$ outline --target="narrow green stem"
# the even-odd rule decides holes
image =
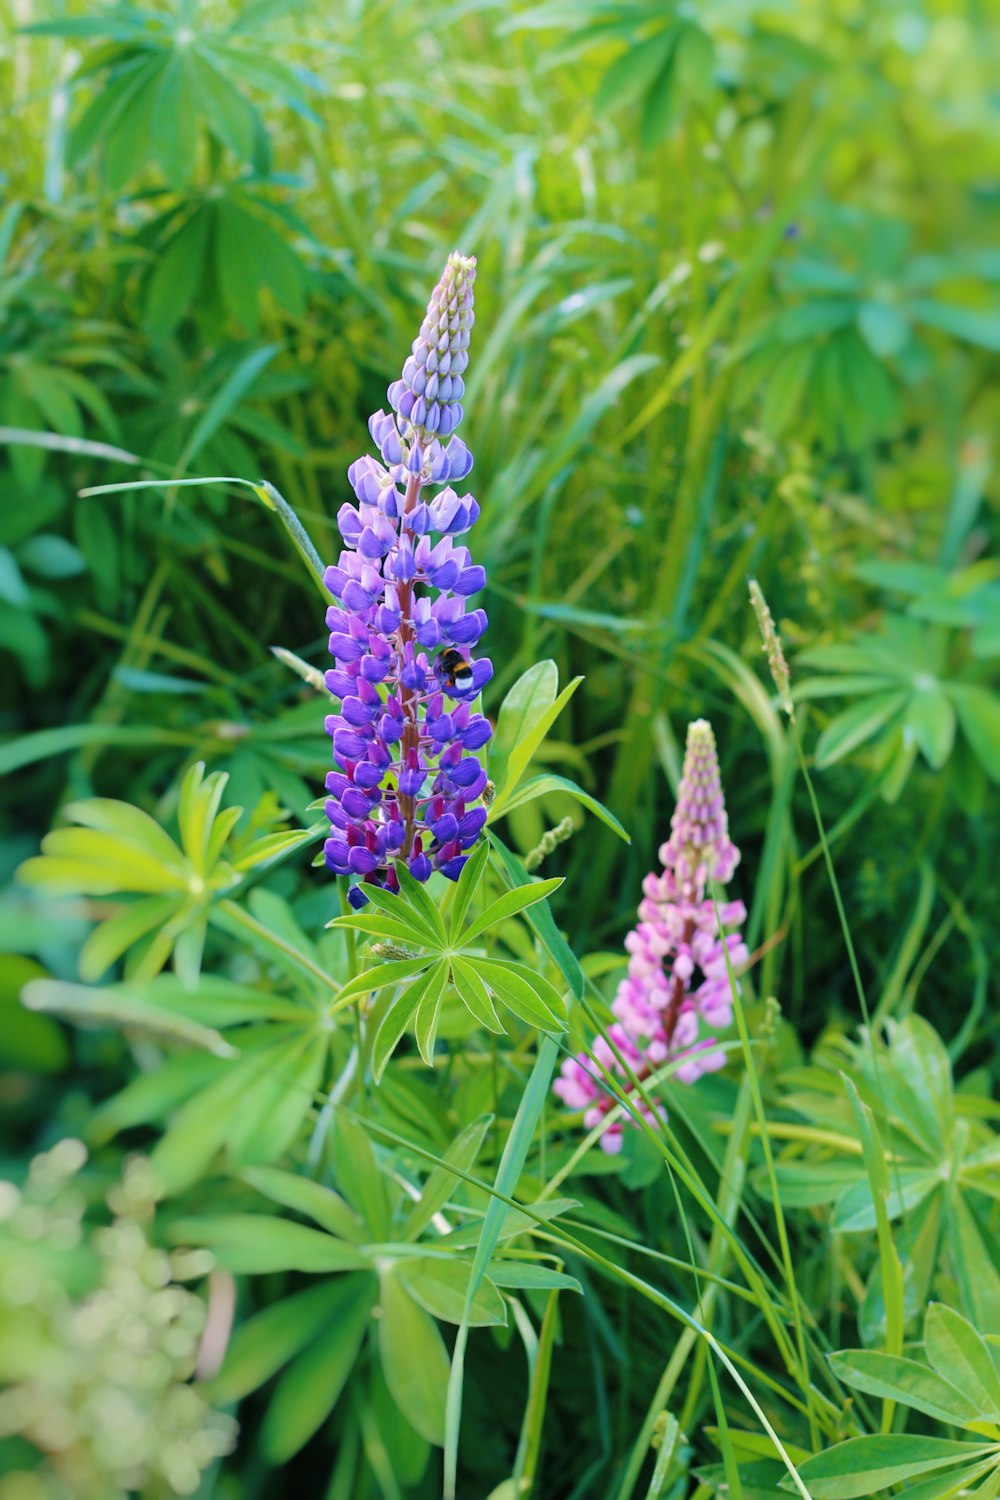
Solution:
[[[755,1115],[759,1129],[773,1205],[775,1222],[795,1328],[800,1368],[798,1378],[808,1406],[810,1433],[813,1450],[818,1451],[820,1446],[819,1431],[813,1404],[812,1391],[801,1304],[794,1271],[786,1224],[779,1192],[761,1088],[739,987],[732,967],[728,945],[723,938],[722,947],[741,1047]],[[723,932],[716,885],[711,881],[711,894],[718,932]]]

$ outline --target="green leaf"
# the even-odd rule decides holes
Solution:
[[[906,711],[905,726],[914,736],[921,752],[932,769],[940,769],[947,762],[953,747],[956,723],[955,709],[946,693],[938,689],[934,691],[917,693],[911,699]]]
[[[422,1059],[429,1067],[434,1065],[434,1053],[442,995],[449,975],[449,966],[447,960],[441,960],[427,975],[417,1009],[414,1030],[418,1048]]]
[[[194,299],[203,280],[212,216],[211,210],[203,208],[193,213],[173,236],[159,254],[146,286],[144,310],[144,324],[151,333],[162,338],[172,332]]]
[[[830,1204],[841,1198],[847,1188],[855,1188],[860,1181],[864,1186],[864,1202],[870,1202],[870,1192],[860,1162],[834,1161],[825,1162],[791,1163],[776,1163],[774,1171],[775,1180],[782,1205],[807,1208]],[[762,1167],[754,1176],[754,1186],[766,1199],[771,1197],[769,1174]]]
[[[478,1236],[467,1296],[467,1309],[456,1340],[447,1387],[447,1413],[445,1443],[445,1492],[455,1494],[464,1374],[464,1364],[472,1299],[493,1257],[496,1246],[512,1212],[500,1197],[491,1197]],[[534,1066],[522,1094],[497,1170],[494,1186],[498,1194],[511,1198],[521,1175],[548,1092],[558,1056],[558,1046],[551,1037],[541,1039]]]
[[[444,1442],[445,1410],[449,1365],[442,1339],[431,1317],[415,1303],[400,1281],[394,1269],[390,1267],[381,1278],[381,1317],[378,1323],[380,1352],[383,1371],[391,1394],[406,1418],[418,1432],[430,1442],[439,1446]]]
[[[854,1500],[858,1497],[867,1497],[891,1484],[988,1455],[992,1447],[928,1437],[895,1434],[854,1438],[833,1447],[801,1464],[798,1471],[814,1500]],[[787,1476],[780,1483],[785,1490],[793,1488]]]
[[[152,1072],[138,1074],[125,1087],[105,1101],[91,1115],[87,1135],[89,1141],[103,1145],[120,1131],[138,1125],[164,1121],[200,1091],[209,1087],[230,1071],[229,1066],[208,1054],[184,1052],[169,1057]]]
[[[407,1259],[398,1263],[394,1271],[401,1283],[422,1308],[437,1319],[455,1324],[461,1323],[470,1277],[471,1265],[467,1262],[428,1257],[424,1259]],[[488,1277],[484,1277],[471,1300],[470,1326],[507,1326],[506,1304]]]
[[[674,45],[667,50],[660,68],[651,81],[644,100],[639,129],[639,143],[644,151],[649,151],[666,138],[677,117],[682,101],[682,95],[677,76],[676,62],[678,46]]]
[[[178,870],[184,869],[184,856],[175,842],[155,820],[141,809],[123,801],[106,798],[90,798],[67,803],[63,809],[63,815],[69,820],[94,830],[112,834],[140,848],[144,848],[156,858]]]
[[[991,308],[978,309],[957,307],[929,299],[919,299],[909,303],[909,312],[915,320],[927,326],[934,327],[957,338],[993,352],[1000,352],[1000,312]]]
[[[299,1029],[270,1052],[266,1066],[261,1066],[231,1112],[225,1142],[233,1162],[237,1167],[271,1163],[293,1144],[309,1110],[316,1106],[316,1093],[321,1083],[327,1056],[327,1038],[321,1033]]]
[[[997,1488],[1000,1483],[1000,1470],[992,1456],[982,1460],[950,1470],[945,1474],[939,1474],[905,1489],[905,1500],[973,1500],[996,1500]],[[992,1476],[986,1483],[973,1491],[968,1486],[988,1475]]]
[[[924,1329],[925,1348],[930,1362],[941,1377],[962,1392],[977,1409],[995,1421],[1000,1418],[1000,1378],[987,1346],[974,1327],[956,1312],[942,1303],[931,1303],[928,1309]]]
[[[830,1365],[835,1375],[847,1385],[885,1400],[897,1401],[939,1421],[962,1426],[977,1416],[975,1404],[960,1390],[939,1374],[914,1360],[873,1350],[844,1350],[830,1356]]]
[[[890,1175],[884,1206],[890,1221],[915,1208],[940,1185],[941,1177],[937,1167],[901,1168],[896,1166]],[[830,1226],[833,1233],[869,1232],[877,1226],[880,1211],[879,1202],[873,1195],[871,1182],[867,1178],[852,1182],[838,1199]]]
[[[531,666],[510,688],[500,708],[494,733],[488,749],[488,766],[491,779],[498,790],[503,786],[510,754],[532,729],[555,700],[558,690],[558,670],[554,661],[546,660]]]
[[[570,796],[593,813],[625,842],[630,844],[631,838],[617,818],[601,803],[569,778],[551,773],[544,773],[521,783],[517,789],[505,802],[506,813],[539,797],[552,793],[563,793]]]
[[[324,1229],[342,1239],[361,1243],[364,1237],[361,1222],[345,1201],[331,1189],[312,1180],[278,1168],[267,1166],[246,1167],[241,1175],[248,1184],[267,1197],[283,1206],[305,1214]]]
[[[449,931],[449,942],[454,943],[460,933],[467,911],[484,872],[489,858],[489,845],[486,840],[480,840],[461,871],[452,902]]]
[[[12,738],[0,745],[0,775],[7,775],[28,765],[89,745],[143,746],[189,744],[188,736],[152,726],[86,723],[42,730]]]
[[[584,678],[578,677],[571,681],[550,706],[544,709],[527,730],[521,734],[511,749],[505,766],[502,785],[498,785],[497,792],[491,811],[492,816],[499,816],[506,799],[520,781],[536,750],[563,709]]]
[[[960,1193],[954,1196],[948,1229],[948,1253],[966,1312],[985,1328],[1000,1326],[1000,1276],[983,1238],[982,1232],[975,1216]]]
[[[401,992],[383,1012],[377,1022],[372,1049],[372,1069],[375,1083],[381,1082],[385,1067],[419,1007],[429,986],[433,982],[438,966],[434,966]]]
[[[344,1195],[360,1215],[374,1240],[383,1241],[389,1233],[390,1215],[384,1180],[375,1151],[361,1121],[343,1108],[336,1113],[331,1134],[331,1155],[338,1184]]]
[[[253,154],[256,125],[256,112],[223,72],[207,60],[205,53],[199,50],[192,58],[195,75],[195,86],[199,100],[203,106],[212,134],[241,161],[249,161]]]
[[[479,1023],[495,1034],[507,1034],[497,1015],[487,988],[472,962],[456,957],[452,961],[452,980],[460,1000]]]
[[[426,970],[433,961],[433,954],[412,959],[388,961],[373,969],[364,972],[342,986],[337,996],[335,1007],[339,1008],[358,996],[367,995],[400,983]]]
[[[541,904],[527,910],[527,920],[561,972],[572,995],[578,1000],[582,998],[585,988],[585,978],[579,961],[557,928],[547,904]],[[524,870],[520,862],[492,830],[489,834],[490,843],[499,855],[508,882],[513,886],[520,886],[530,882],[532,877]]]
[[[184,1042],[222,1058],[235,1057],[237,1052],[218,1031],[145,1001],[141,1001],[115,988],[96,988],[59,981],[45,979],[31,981],[24,989],[21,1002],[30,1010],[59,1015],[78,1024],[88,1024],[140,1031],[166,1040]]]
[[[659,33],[651,38],[637,44],[630,45],[609,67],[601,80],[594,103],[595,112],[600,115],[638,97],[646,91],[672,53],[674,37],[671,29]]]
[[[209,1247],[221,1265],[234,1272],[246,1274],[264,1274],[277,1271],[332,1272],[371,1269],[371,1261],[360,1249],[312,1228],[268,1215],[245,1213],[231,1213],[176,1220],[169,1229],[172,1242],[179,1245]]]
[[[428,1177],[420,1197],[413,1207],[406,1222],[405,1237],[408,1241],[416,1240],[433,1218],[444,1206],[461,1181],[449,1167],[468,1173],[474,1163],[493,1117],[486,1114],[464,1128],[448,1147],[439,1165],[434,1168]]]
[[[332,1325],[305,1349],[283,1375],[270,1401],[261,1431],[261,1448],[266,1461],[275,1465],[284,1464],[297,1453],[325,1421],[340,1395],[355,1365],[363,1339],[370,1325],[375,1283],[371,1276],[350,1276],[342,1279],[339,1288],[340,1296],[333,1312]]]
[[[545,899],[564,883],[561,878],[538,881],[507,891],[482,912],[462,934],[462,944],[465,948],[475,939],[512,916]]]
[[[566,1029],[561,998],[556,990],[539,974],[523,965],[497,960],[477,959],[469,962],[500,1001],[526,1024],[548,1032],[561,1033]]]
[[[294,315],[301,313],[304,302],[304,270],[298,258],[279,233],[257,213],[224,199],[217,205],[215,217],[215,267],[224,303],[233,319],[251,332],[256,332],[260,319],[259,294],[266,287],[281,306]],[[282,433],[282,440],[288,441],[285,431],[274,426],[273,434]],[[258,428],[258,434],[263,437],[265,432]]]
[[[397,926],[405,932],[408,940],[420,946],[434,948],[439,945],[436,924],[432,925],[421,910],[416,909],[402,894],[395,894],[375,885],[367,885],[364,890],[372,907],[390,917]],[[329,925],[354,925],[354,915],[348,914]],[[366,912],[362,911],[357,916],[365,916]]]
[[[46,978],[45,970],[34,960],[21,954],[0,954],[0,1066],[44,1074],[58,1073],[69,1065],[71,1056],[63,1030],[55,1021],[48,1017],[25,1012],[20,1003],[20,996],[27,982]]]
[[[176,463],[179,469],[187,468],[233,414],[263,370],[278,352],[278,345],[266,345],[248,353],[229,374],[204,411],[186,443]]]
[[[447,932],[442,918],[433,900],[423,884],[414,878],[404,863],[397,861],[396,870],[400,886],[400,892],[418,912],[425,922],[439,944],[444,945],[447,941]]]
[[[908,1132],[920,1141],[932,1159],[937,1160],[942,1152],[950,1147],[954,1123],[954,1096],[951,1062],[947,1049],[937,1031],[923,1017],[911,1015],[901,1022],[890,1022],[891,1055],[892,1065],[885,1083],[892,1109]],[[872,1070],[872,1080],[876,1087],[881,1086]]]
[[[214,1405],[225,1406],[239,1400],[260,1386],[321,1333],[343,1302],[345,1284],[354,1277],[329,1280],[276,1302],[237,1328],[228,1347],[221,1370],[208,1384],[206,1393]]]
[[[1000,784],[1000,697],[985,688],[976,685],[949,688],[964,735],[987,775],[995,783]]]
[[[90,933],[81,950],[78,961],[81,978],[91,983],[96,981],[131,947],[153,931],[166,926],[179,912],[185,901],[183,896],[148,896],[131,903],[113,916],[108,917]]]
[[[21,566],[41,577],[49,579],[62,579],[77,576],[87,570],[86,561],[78,548],[66,539],[58,535],[38,533],[21,545],[18,551],[18,560]]]
[[[258,838],[245,847],[239,855],[231,860],[231,865],[234,870],[241,873],[258,867],[314,840],[317,835],[310,829],[299,830],[291,829],[275,832]],[[228,814],[234,815],[234,823],[242,814],[242,808],[227,809]]]
[[[168,183],[174,187],[182,187],[190,181],[194,172],[198,135],[198,112],[189,54],[178,48],[162,74],[154,107],[153,122],[154,151]]]
[[[904,349],[910,337],[910,328],[908,320],[900,309],[890,304],[866,300],[860,304],[857,316],[859,330],[874,355],[881,359],[889,358],[898,354]]]
[[[816,764],[821,769],[827,768],[878,734],[885,724],[895,717],[907,702],[908,693],[900,691],[874,694],[860,702],[852,705],[834,718],[821,735],[816,747]]]
[[[846,1087],[861,1143],[875,1211],[880,1273],[885,1311],[887,1352],[897,1354],[901,1352],[903,1333],[903,1279],[901,1263],[889,1220],[887,1204],[889,1197],[889,1170],[873,1112],[861,1099],[852,1080],[845,1079]]]
[[[505,1259],[491,1262],[489,1269],[490,1278],[497,1287],[515,1290],[568,1290],[583,1294],[582,1284],[575,1278],[546,1266],[527,1261]]]
[[[133,892],[143,894],[162,894],[188,891],[189,879],[185,871],[164,863],[149,853],[110,834],[79,828],[55,829],[42,840],[43,855],[26,861],[18,870],[18,879],[23,884],[43,886],[51,890],[93,895]]]

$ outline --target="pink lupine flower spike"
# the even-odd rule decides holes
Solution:
[[[725,1055],[713,1036],[702,1033],[702,1022],[713,1028],[728,1027],[732,1018],[732,996],[726,959],[735,971],[747,964],[748,950],[737,930],[747,915],[742,901],[728,901],[716,909],[707,890],[709,878],[724,886],[732,877],[741,855],[730,839],[713,732],[707,721],[700,719],[689,726],[683,771],[669,839],[659,848],[663,871],[646,876],[637,925],[624,941],[629,958],[627,975],[619,986],[612,1007],[616,1019],[605,1037],[598,1038],[591,1052],[597,1069],[584,1053],[564,1062],[553,1089],[570,1110],[584,1110],[584,1126],[595,1129],[618,1102],[599,1077],[601,1068],[623,1080],[627,1092],[632,1083],[615,1054],[615,1048],[641,1082],[670,1060],[677,1061],[673,1076],[687,1084],[724,1065]],[[612,1120],[602,1134],[601,1145],[608,1153],[622,1150],[623,1122]],[[637,1099],[637,1112],[656,1123],[648,1105]]]

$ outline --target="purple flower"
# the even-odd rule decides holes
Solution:
[[[664,869],[645,878],[637,925],[624,941],[630,962],[611,1006],[616,1019],[608,1034],[634,1075],[642,1081],[671,1059],[677,1063],[673,1076],[686,1084],[724,1065],[725,1056],[713,1037],[699,1035],[702,1019],[711,1027],[728,1027],[732,1018],[732,992],[727,964],[736,972],[748,963],[748,950],[736,930],[747,916],[742,901],[720,903],[718,914],[707,890],[709,877],[722,885],[730,880],[740,857],[729,836],[713,731],[704,719],[689,725],[685,759],[670,836],[659,851]],[[591,1053],[565,1061],[552,1089],[571,1110],[584,1110],[583,1123],[589,1129],[598,1126],[618,1101],[604,1084],[601,1067],[618,1077],[627,1093],[634,1087],[607,1040],[600,1037]],[[623,1144],[622,1122],[609,1123],[600,1139],[604,1151],[618,1152]],[[647,1104],[635,1101],[641,1115],[653,1119]]]
[[[368,427],[381,458],[363,455],[347,471],[358,505],[344,504],[337,517],[344,549],[323,580],[337,603],[326,612],[335,669],[326,674],[327,688],[340,699],[340,710],[325,720],[338,770],[327,777],[331,834],[325,845],[326,863],[333,872],[398,891],[397,859],[422,882],[435,870],[455,881],[485,823],[485,809],[475,806],[487,782],[476,752],[489,741],[492,726],[469,703],[493,676],[490,660],[477,657],[459,686],[454,671],[455,652],[467,660],[487,627],[486,613],[469,602],[485,585],[486,575],[459,538],[479,519],[479,505],[470,494],[458,494],[449,482],[463,480],[473,465],[468,448],[453,434],[460,423],[473,310],[474,258],[450,255],[401,376],[387,390],[391,411],[374,413]],[[358,908],[367,900],[362,887],[351,887],[350,903]],[[448,651],[451,670],[440,659]]]

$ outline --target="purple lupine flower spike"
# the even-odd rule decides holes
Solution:
[[[659,849],[664,871],[646,876],[637,924],[624,943],[629,956],[627,977],[620,983],[612,1008],[616,1019],[607,1034],[640,1081],[672,1059],[679,1061],[673,1076],[684,1083],[723,1066],[726,1057],[712,1036],[699,1034],[701,1020],[717,1029],[731,1024],[733,998],[726,964],[739,971],[750,955],[737,930],[747,916],[742,901],[725,902],[717,911],[707,890],[709,878],[721,885],[730,881],[741,856],[730,838],[713,732],[706,720],[689,725],[683,771],[669,838]],[[586,1128],[598,1127],[617,1101],[603,1084],[600,1066],[621,1078],[627,1090],[632,1087],[609,1042],[601,1036],[592,1050],[600,1068],[584,1053],[564,1062],[553,1089],[570,1110],[583,1110]],[[600,1140],[604,1151],[619,1152],[624,1141],[622,1121],[608,1124]],[[652,1118],[647,1104],[636,1101],[642,1115]]]
[[[327,689],[341,700],[340,711],[326,720],[338,769],[326,777],[331,835],[325,846],[326,863],[335,874],[360,876],[348,895],[355,907],[366,903],[365,883],[398,890],[396,862],[402,859],[415,879],[426,880],[434,870],[456,880],[486,821],[485,808],[475,806],[487,782],[476,753],[492,735],[488,720],[469,706],[494,673],[488,658],[468,659],[488,625],[485,611],[466,604],[486,583],[485,571],[454,538],[468,532],[480,515],[477,500],[452,488],[470,472],[473,457],[454,433],[460,422],[473,312],[474,258],[451,254],[399,380],[388,387],[389,413],[379,410],[368,423],[382,462],[365,454],[347,472],[359,504],[342,506],[337,519],[345,548],[323,579],[337,603],[326,612],[335,669],[326,674]]]

